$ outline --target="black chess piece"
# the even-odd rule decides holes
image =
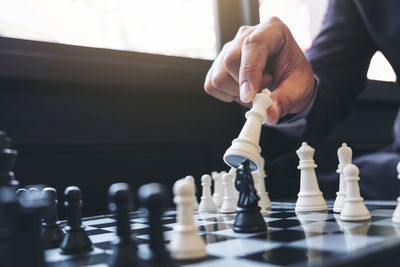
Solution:
[[[27,190],[25,188],[21,188],[17,190],[16,193],[18,199],[23,197],[23,195],[27,193]]]
[[[42,225],[41,240],[45,249],[54,248],[59,247],[64,237],[64,233],[58,221],[57,208],[58,201],[57,198],[57,193],[55,189],[50,187],[47,187],[41,190],[44,196],[48,201],[48,205],[45,210],[43,214],[42,221]]]
[[[239,195],[238,206],[236,210],[236,216],[233,228],[233,232],[244,233],[262,232],[267,230],[266,224],[260,212],[260,207],[258,206],[258,202],[260,199],[255,189],[253,180],[250,168],[250,164],[249,160],[244,160],[241,164],[237,169],[236,179],[235,184],[236,189],[239,191]]]
[[[121,267],[138,266],[137,251],[137,246],[136,241],[132,235],[129,217],[129,209],[131,206],[131,198],[132,200],[131,191],[129,185],[125,183],[116,183],[111,185],[108,192],[109,196],[109,210],[115,214],[117,226],[117,236],[112,243],[113,248],[113,252],[109,259],[109,267]]]
[[[48,204],[47,199],[44,198],[42,194],[31,194],[27,193],[21,195],[18,199],[17,208],[9,212],[13,223],[12,238],[12,249],[11,256],[13,263],[11,266],[24,266],[41,267],[45,266],[42,243],[40,242],[41,222],[41,217],[43,212]]]
[[[13,170],[12,172],[17,156],[17,151],[11,148],[11,141],[9,137],[2,131],[0,131],[0,186],[7,186],[12,187],[15,191],[20,183],[16,179]]]
[[[92,243],[87,234],[82,224],[82,217],[81,213],[82,201],[81,190],[75,186],[67,187],[64,193],[65,200],[64,205],[68,210],[67,221],[67,225],[65,228],[66,233],[63,240],[61,244],[61,249],[63,254],[79,254],[88,252],[93,249]]]
[[[162,227],[162,218],[167,200],[167,195],[165,186],[157,183],[153,183],[139,187],[138,196],[141,206],[146,209],[149,221],[150,239],[149,250],[140,250],[139,257],[141,258],[143,267],[171,267],[175,265],[165,245]]]

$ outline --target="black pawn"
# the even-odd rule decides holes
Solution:
[[[79,254],[88,252],[93,249],[92,243],[83,227],[81,222],[82,218],[81,212],[82,202],[81,192],[79,188],[75,186],[67,187],[64,193],[65,200],[64,204],[68,211],[67,216],[67,225],[65,228],[66,233],[64,238],[61,244],[61,249],[63,254]]]
[[[16,193],[18,199],[22,198],[20,199],[22,199],[27,192],[28,191],[24,188],[21,188],[17,190]]]
[[[0,185],[1,187],[5,186],[13,188],[15,191],[19,184],[19,183],[15,178],[14,174],[13,169],[17,156],[17,151],[11,148],[11,141],[3,131],[0,131]]]
[[[64,237],[64,233],[58,221],[57,208],[58,201],[57,198],[57,193],[55,189],[50,187],[47,187],[42,190],[44,197],[48,200],[48,204],[44,212],[42,220],[42,225],[41,240],[45,249],[54,248],[59,247]]]
[[[109,259],[109,267],[121,267],[138,266],[137,253],[137,245],[135,240],[133,239],[131,229],[129,215],[129,209],[131,206],[131,191],[129,185],[125,183],[116,183],[111,185],[108,192],[109,196],[109,210],[115,214],[117,226],[117,236],[112,243],[113,247],[113,252]]]
[[[252,174],[250,168],[250,164],[249,160],[244,160],[241,164],[237,169],[235,185],[236,189],[239,191],[239,195],[238,206],[236,210],[236,217],[234,222],[233,231],[240,233],[244,233],[263,232],[267,230],[266,224],[260,212],[260,208],[258,205],[259,197],[254,186]]]
[[[150,267],[166,267],[175,266],[175,265],[169,253],[166,248],[164,238],[162,227],[162,218],[167,200],[167,195],[165,186],[157,183],[153,183],[141,186],[138,192],[138,196],[141,206],[146,209],[149,221],[150,239],[149,250],[141,250],[139,255],[143,262],[142,266]]]

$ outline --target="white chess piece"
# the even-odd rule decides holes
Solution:
[[[217,210],[217,208],[214,202],[213,201],[211,194],[211,183],[212,179],[210,175],[204,175],[201,177],[202,183],[202,194],[200,203],[198,209],[201,212],[212,212]]]
[[[398,203],[396,208],[394,212],[392,217],[392,221],[396,223],[400,223],[400,197],[397,198]],[[397,176],[400,180],[400,161],[397,166],[397,168],[398,176]]]
[[[346,185],[346,196],[344,205],[340,214],[340,219],[344,221],[358,221],[369,220],[371,217],[370,213],[363,202],[363,198],[360,195],[360,191],[358,183],[359,179],[359,171],[357,167],[353,164],[348,164],[344,169],[344,173]]]
[[[223,173],[227,173],[224,171],[222,172],[212,172],[212,178],[214,182],[214,189],[213,200],[215,204],[218,208],[222,205],[224,194],[224,192],[222,182],[222,177]]]
[[[224,197],[222,205],[220,209],[221,214],[222,213],[234,213],[236,210],[237,205],[237,201],[234,194],[234,187],[231,174],[227,173],[226,172],[223,176]]]
[[[339,190],[336,194],[337,196],[335,202],[334,201],[333,211],[336,212],[340,213],[344,204],[346,196],[346,183],[344,179],[343,169],[349,164],[351,164],[352,158],[352,151],[350,147],[348,147],[346,143],[343,143],[341,147],[339,148],[337,152],[339,163],[337,171],[338,174],[339,172]]]
[[[300,160],[299,163],[298,169],[300,169],[300,190],[296,204],[295,211],[318,211],[327,210],[327,205],[325,200],[322,195],[322,193],[319,188],[317,178],[315,173],[315,169],[317,166],[314,162],[313,158],[315,150],[311,147],[305,142],[303,142],[302,145],[296,152]]]
[[[259,195],[260,200],[258,201],[258,205],[260,208],[260,213],[266,213],[266,206],[264,201],[262,201],[261,190],[260,183],[261,177],[260,179],[259,174],[256,170],[255,172],[252,172],[253,181],[258,197]]]
[[[229,171],[230,176],[231,174],[232,179],[234,194],[236,201],[239,199],[239,192],[234,185],[235,185],[236,179],[236,168],[234,168],[232,167]]]
[[[173,189],[174,195],[174,201],[177,206],[177,224],[174,226],[170,243],[169,242],[169,247],[172,257],[176,259],[190,259],[201,258],[207,256],[204,240],[198,235],[198,229],[194,222],[194,217],[192,208],[194,189],[193,183],[185,180],[178,180],[174,185]]]
[[[197,190],[196,189],[195,181],[193,176],[189,175],[185,177],[184,180],[191,182],[194,186],[193,199],[194,197],[193,206],[193,210],[197,210],[199,205],[197,200],[196,193]]]
[[[258,168],[258,160],[261,150],[259,143],[262,125],[266,120],[266,109],[271,106],[272,102],[270,95],[271,92],[267,89],[265,89],[260,93],[256,94],[253,100],[253,107],[247,112],[245,116],[247,120],[246,121],[238,137],[232,141],[232,145],[228,148],[223,157],[225,163],[232,167],[238,167],[244,159],[250,159],[250,168],[252,172]]]
[[[267,210],[271,208],[271,202],[267,190],[266,192],[265,181],[266,174],[264,169],[265,165],[265,161],[264,159],[260,154],[260,158],[259,162],[260,166],[257,171],[258,173],[259,179],[259,183],[257,189],[257,190],[261,199],[259,200],[263,202],[262,206],[263,204]]]

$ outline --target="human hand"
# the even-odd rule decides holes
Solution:
[[[204,86],[206,92],[220,100],[227,102],[235,101],[248,107],[255,94],[264,88],[272,89],[271,98],[274,102],[267,110],[267,123],[276,124],[281,117],[302,111],[309,103],[312,97],[314,89],[314,74],[310,64],[297,44],[287,26],[277,18],[273,17],[269,21],[253,26],[242,26],[233,40],[227,43],[216,58],[207,74]]]

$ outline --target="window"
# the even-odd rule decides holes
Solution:
[[[260,0],[260,20],[263,21],[272,16],[277,16],[288,26],[297,42],[304,51],[310,48],[312,41],[316,36],[320,29],[326,8],[327,8],[328,0]],[[381,52],[377,52],[373,57],[367,75],[368,79],[396,82],[396,76],[390,64],[386,59]]]
[[[0,36],[86,46],[135,51],[159,54],[209,59],[215,58],[216,53],[216,46],[214,25],[213,0],[76,0],[0,0]]]

